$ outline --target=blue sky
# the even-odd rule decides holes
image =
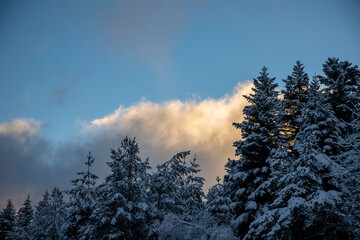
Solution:
[[[162,1],[136,2],[126,1],[5,1],[1,2],[0,33],[0,123],[16,118],[33,118],[44,122],[48,126],[45,133],[55,140],[66,140],[79,127],[78,120],[91,120],[108,114],[121,105],[129,106],[139,101],[143,97],[154,102],[175,99],[183,100],[194,96],[217,98],[231,91],[237,82],[252,79],[263,65],[267,66],[271,74],[280,80],[290,73],[296,60],[301,60],[310,74],[321,73],[321,66],[327,57],[336,56],[356,64],[360,63],[360,4],[356,1],[277,1]]]
[[[216,175],[223,176],[227,157],[233,158],[234,150],[232,143],[240,138],[240,131],[233,128],[231,122],[242,121],[242,110],[246,103],[241,95],[250,93],[251,87],[247,81],[257,76],[263,65],[267,66],[271,76],[276,76],[280,87],[284,78],[290,73],[297,59],[303,62],[309,75],[322,74],[322,65],[328,57],[336,57],[360,65],[360,2],[355,0],[339,0],[295,1],[285,0],[217,1],[158,1],[52,1],[15,1],[5,0],[0,3],[0,174],[0,207],[10,196],[19,206],[29,191],[37,201],[44,190],[57,186],[65,190],[75,175],[75,171],[81,170],[87,151],[91,150],[96,159],[95,173],[104,178],[108,170],[105,163],[108,159],[110,147],[117,147],[122,137],[127,134],[138,139],[143,156],[150,156],[150,164],[165,162],[176,152],[191,149],[193,154],[197,154],[208,187],[215,183]]]

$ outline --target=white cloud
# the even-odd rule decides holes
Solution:
[[[34,119],[13,119],[12,121],[6,122],[0,125],[0,134],[9,135],[11,135],[15,137],[25,136],[30,137],[36,135],[39,131],[42,125],[42,122]]]
[[[232,94],[225,95],[219,99],[213,99],[209,98],[201,101],[190,100],[186,101],[173,100],[159,104],[148,101],[143,101],[129,107],[125,107],[121,106],[112,113],[102,118],[93,120],[89,123],[84,125],[84,133],[90,135],[95,138],[97,143],[109,142],[111,138],[117,144],[120,136],[128,135],[138,139],[141,152],[144,157],[149,156],[153,166],[167,160],[178,151],[191,150],[193,154],[197,154],[197,157],[201,166],[203,176],[208,180],[207,187],[213,184],[217,175],[221,177],[224,175],[224,165],[229,157],[234,159],[234,151],[233,142],[239,139],[241,135],[240,131],[235,129],[232,125],[233,122],[241,122],[243,119],[242,111],[247,102],[242,96],[251,93],[252,84],[248,82],[236,86]]]

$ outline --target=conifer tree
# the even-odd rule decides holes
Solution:
[[[242,140],[233,143],[236,148],[236,155],[239,156],[239,160],[231,160],[226,164],[227,174],[224,178],[224,194],[231,199],[230,208],[231,213],[233,216],[233,226],[235,231],[238,236],[242,237],[248,232],[250,224],[253,220],[259,207],[264,203],[269,201],[270,193],[262,190],[255,195],[252,193],[270,176],[270,169],[267,160],[277,147],[278,126],[277,121],[278,95],[276,88],[278,85],[274,82],[275,78],[269,78],[266,67],[264,67],[257,78],[253,79],[254,87],[253,89],[254,93],[248,96],[244,96],[250,105],[245,107],[243,111],[245,120],[241,123],[234,123],[235,128],[240,128],[242,133]]]
[[[148,231],[148,206],[147,202],[149,175],[146,170],[150,168],[148,160],[144,161],[138,156],[139,152],[139,148],[137,142],[133,139],[126,137],[121,141],[121,147],[116,151],[111,149],[111,155],[112,161],[107,163],[110,168],[111,172],[105,179],[105,183],[98,187],[98,199],[92,217],[98,223],[93,234],[94,238],[99,239],[145,239]]]
[[[38,239],[48,239],[57,240],[63,239],[62,227],[64,223],[65,219],[65,204],[63,200],[63,193],[56,187],[52,190],[51,197],[47,190],[43,196],[43,200],[41,200],[36,208],[36,210],[33,223],[31,225],[33,238]]]
[[[11,200],[12,199],[9,199],[6,206],[0,214],[0,239],[3,240],[8,239],[12,239],[14,234],[16,230],[16,212],[13,204]]]
[[[167,213],[182,214],[186,213],[192,215],[197,211],[203,209],[203,205],[202,198],[205,196],[202,190],[202,187],[205,179],[196,175],[200,172],[199,166],[196,162],[196,157],[190,162],[190,166],[187,166],[186,162],[186,158],[190,153],[190,151],[186,151],[175,154],[169,161],[157,166],[157,172],[152,175],[152,199],[156,202],[155,207],[161,212]]]
[[[349,230],[355,234],[355,236],[359,236],[359,212],[360,204],[357,204],[357,199],[360,199],[359,191],[360,185],[359,174],[360,170],[359,165],[359,143],[360,99],[360,71],[357,65],[353,65],[347,61],[341,61],[337,58],[329,58],[323,66],[324,76],[319,76],[321,83],[325,85],[324,91],[327,97],[328,101],[340,122],[336,127],[341,129],[341,149],[334,154],[333,159],[342,167],[338,170],[343,174],[342,183],[342,187],[348,196],[343,206],[348,215],[348,219],[353,227]]]
[[[319,76],[321,83],[325,85],[324,89],[328,97],[328,102],[331,104],[337,118],[346,122],[346,123],[350,123],[355,116],[357,107],[355,105],[359,106],[359,100],[358,96],[360,89],[360,71],[357,65],[352,66],[352,64],[347,61],[341,61],[337,58],[329,58],[323,65],[323,70],[326,76]]]
[[[17,216],[17,224],[16,235],[15,239],[29,239],[31,235],[30,229],[30,225],[32,221],[34,216],[34,212],[32,207],[31,204],[30,195],[29,193],[23,205],[24,206],[19,209]]]
[[[66,211],[65,210],[65,203],[63,199],[63,194],[56,186],[52,191],[50,205],[51,203],[51,212],[50,219],[51,223],[50,234],[51,239],[63,239],[63,234],[62,229],[63,223],[64,225]]]
[[[219,225],[228,225],[229,223],[229,216],[230,218],[229,212],[230,198],[225,196],[224,195],[224,189],[223,184],[220,183],[221,179],[217,176],[216,180],[218,184],[216,184],[210,188],[206,197],[207,201],[207,211],[209,211],[216,219]]]
[[[34,216],[34,220],[31,225],[32,232],[31,236],[32,235],[34,239],[46,239],[48,232],[49,227],[50,229],[49,217],[51,209],[50,202],[50,196],[48,192],[49,191],[45,191],[43,198],[38,204],[38,206],[36,206],[36,210]]]
[[[277,145],[270,157],[266,160],[270,168],[270,173],[269,178],[260,185],[252,194],[252,196],[256,196],[264,192],[268,192],[273,197],[273,193],[277,191],[279,179],[289,170],[292,163],[300,155],[293,147],[297,136],[304,121],[304,110],[306,109],[309,98],[309,79],[307,73],[305,73],[303,64],[299,61],[297,61],[293,68],[293,72],[284,80],[285,84],[285,88],[282,92],[283,96],[283,100],[279,101],[278,112],[275,121],[279,123],[278,127],[278,131],[276,135],[277,141]],[[318,82],[314,89],[316,94],[318,90]]]
[[[157,166],[157,171],[151,175],[150,193],[151,213],[152,222],[149,231],[149,239],[157,239],[159,235],[159,225],[163,222],[166,215],[173,214],[182,214],[185,212],[185,208],[180,189],[184,184],[184,176],[189,173],[189,172],[185,165],[185,159],[190,153],[190,151],[186,151],[175,154],[171,159],[164,163]]]
[[[360,119],[358,115],[358,120],[352,121],[351,125],[353,132],[345,137],[342,143],[343,148],[344,148],[343,152],[339,155],[338,160],[343,168],[338,170],[343,174],[342,182],[341,183],[347,196],[345,200],[344,209],[347,213],[347,218],[349,222],[350,227],[349,231],[353,233],[354,236],[360,236],[360,172]],[[360,109],[357,113],[360,114]]]
[[[196,154],[194,158],[190,163],[190,166],[186,166],[188,167],[188,173],[185,179],[185,183],[182,189],[182,199],[184,199],[184,201],[186,208],[186,213],[191,216],[194,216],[204,209],[203,197],[205,199],[205,195],[202,189],[205,180],[204,178],[197,175],[201,170],[199,169],[200,165],[196,163]]]
[[[274,199],[250,225],[250,230],[244,239],[281,239],[285,238],[296,239],[310,238],[314,239],[323,238],[336,238],[345,239],[349,238],[348,226],[342,206],[345,197],[340,186],[341,175],[340,167],[332,157],[341,148],[339,139],[340,129],[336,128],[338,121],[331,109],[331,105],[327,103],[326,96],[319,91],[319,82],[315,79],[310,85],[308,103],[302,110],[305,117],[297,137],[294,148],[300,155],[289,164],[285,164],[285,171],[281,171],[276,178],[276,187],[272,188]]]
[[[152,175],[152,197],[156,203],[156,207],[158,211],[163,212],[162,216],[167,213],[171,213],[180,214],[184,213],[185,209],[185,205],[183,201],[182,194],[182,189],[185,185],[185,178],[190,172],[185,162],[186,157],[190,154],[190,151],[186,151],[175,154],[169,161],[164,163],[157,166],[157,172]]]
[[[94,201],[96,200],[96,194],[95,187],[97,176],[90,171],[90,169],[93,164],[95,160],[89,151],[85,164],[87,167],[87,172],[77,172],[77,174],[80,178],[71,181],[74,187],[74,188],[67,192],[70,196],[70,200],[67,207],[69,209],[66,216],[67,221],[64,225],[64,234],[66,239],[93,239],[91,232],[95,229],[95,224],[91,216],[93,212]]]
[[[199,166],[196,162],[196,156],[187,166],[186,157],[190,155],[190,151],[186,151],[175,154],[169,161],[157,166],[157,171],[151,177],[151,196],[153,221],[150,232],[151,236],[156,238],[159,233],[159,224],[163,223],[164,219],[168,214],[171,219],[175,218],[182,222],[190,224],[204,209],[204,204],[202,199],[205,197],[202,188],[205,179],[196,175],[200,172]]]
[[[302,110],[307,101],[307,91],[309,83],[309,79],[308,74],[304,72],[304,68],[303,64],[299,61],[297,61],[293,68],[292,74],[287,77],[287,79],[283,80],[285,84],[285,88],[282,92],[283,96],[283,107],[280,114],[280,120],[283,126],[281,127],[282,133],[286,137],[286,141],[290,146],[294,143],[296,136],[299,131],[303,121]]]

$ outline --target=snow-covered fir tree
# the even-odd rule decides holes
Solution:
[[[151,184],[152,197],[156,207],[156,211],[163,212],[163,215],[167,213],[183,214],[185,207],[181,194],[182,194],[181,188],[185,186],[185,176],[189,174],[189,170],[185,163],[185,159],[190,153],[190,151],[186,151],[175,154],[169,161],[167,161],[164,163],[157,166],[157,171],[152,176],[152,186]]]
[[[77,172],[78,178],[71,181],[73,185],[73,189],[68,192],[70,199],[67,205],[66,222],[63,227],[64,231],[64,235],[65,239],[73,239],[84,240],[95,239],[92,234],[95,229],[94,219],[90,218],[93,212],[94,204],[96,197],[95,184],[98,177],[90,171],[95,159],[93,157],[89,151],[85,164],[87,167],[87,172]]]
[[[355,109],[357,108],[354,106],[359,104],[358,96],[360,84],[360,72],[357,65],[352,66],[352,64],[347,61],[341,61],[337,58],[328,58],[328,59],[323,66],[323,70],[326,76],[319,76],[321,83],[325,85],[324,91],[325,91],[328,97],[328,102],[331,104],[337,118],[344,121],[348,123],[354,118],[354,114],[356,115]]]
[[[62,227],[65,221],[66,208],[65,203],[63,199],[63,193],[56,187],[54,188],[53,188],[50,201],[51,209],[50,221],[51,225],[50,232],[51,239],[63,239]]]
[[[316,79],[310,84],[308,104],[301,110],[304,114],[304,121],[296,138],[294,149],[299,153],[299,157],[295,158],[289,163],[284,163],[286,171],[277,171],[272,168],[272,174],[276,181],[276,186],[271,188],[274,199],[271,203],[264,206],[262,212],[250,225],[250,230],[244,239],[337,239],[348,239],[351,233],[348,232],[348,226],[342,206],[346,197],[343,193],[340,186],[341,174],[340,167],[332,157],[340,148],[340,138],[341,130],[335,127],[339,122],[332,110],[331,105],[327,103],[326,96],[319,91],[319,85]]]
[[[333,109],[339,111],[339,119],[346,130],[347,131],[342,131],[343,137],[343,141],[341,142],[342,150],[338,156],[335,159],[341,167],[340,171],[343,173],[342,186],[348,197],[346,199],[344,206],[350,226],[352,226],[351,231],[355,233],[355,236],[360,236],[360,204],[358,204],[360,200],[360,129],[360,71],[356,65],[354,66],[346,61],[342,62],[335,58],[331,58],[324,65],[325,77],[320,77],[326,86],[325,88],[331,103],[332,99],[339,100],[334,92],[342,92],[343,97],[337,105],[333,104]],[[338,84],[343,84],[346,86],[335,86]],[[337,90],[330,90],[335,88]]]
[[[204,209],[203,197],[205,199],[205,195],[202,188],[205,180],[204,178],[197,175],[200,171],[199,166],[196,161],[196,155],[190,162],[190,166],[188,166],[188,173],[186,177],[184,183],[184,187],[180,188],[182,192],[181,195],[184,200],[185,206],[185,211],[187,215],[194,216]]]
[[[59,240],[64,238],[63,236],[62,227],[65,221],[65,215],[66,207],[63,198],[63,193],[59,189],[55,187],[52,191],[51,195],[46,191],[42,199],[36,207],[36,211],[35,213],[34,220],[31,225],[32,238],[37,239],[46,239]]]
[[[223,184],[220,183],[221,179],[217,176],[216,180],[218,184],[216,184],[210,188],[206,197],[207,202],[206,206],[208,211],[214,216],[216,220],[219,225],[229,225],[229,220],[230,215],[229,215],[230,198],[224,195],[224,191]]]
[[[285,85],[285,89],[281,91],[283,95],[282,107],[280,111],[279,118],[282,125],[281,131],[281,135],[285,136],[285,141],[290,146],[294,143],[296,136],[299,131],[303,121],[303,116],[301,111],[304,107],[307,101],[307,91],[309,84],[309,76],[305,73],[303,64],[299,61],[297,61],[293,68],[292,74],[287,77],[284,81]]]
[[[199,167],[195,160],[196,158],[187,165],[186,158],[191,152],[187,151],[176,154],[173,158],[158,167],[158,172],[153,175],[155,177],[157,189],[154,193],[155,198],[161,196],[164,208],[157,210],[164,216],[159,220],[159,225],[154,224],[153,229],[156,234],[155,239],[163,240],[168,239],[190,240],[194,239],[219,240],[230,240],[235,239],[231,228],[228,224],[219,225],[217,219],[206,210],[203,202],[204,194],[202,188],[204,178],[196,176],[199,171]],[[164,194],[166,189],[176,189]]]
[[[190,167],[186,163],[186,158],[190,153],[190,151],[186,151],[175,154],[169,161],[157,166],[157,171],[152,176],[152,183],[151,188],[153,200],[158,211],[166,213],[185,214],[194,214],[198,210],[203,209],[203,203],[202,198],[205,196],[202,190],[204,179],[196,175],[200,171],[198,168],[199,166],[196,162],[196,158],[192,161],[190,161]]]
[[[283,175],[287,173],[292,163],[300,155],[293,147],[297,136],[304,121],[304,110],[306,107],[309,100],[309,79],[307,74],[304,70],[303,64],[299,61],[297,61],[293,68],[293,72],[284,80],[285,84],[285,88],[282,92],[283,96],[282,100],[278,101],[278,112],[274,120],[277,124],[278,130],[276,135],[277,145],[272,151],[273,151],[266,161],[269,164],[270,172],[269,178],[260,185],[252,194],[252,196],[260,195],[264,192],[268,192],[271,196],[270,199],[274,199],[274,194],[278,189],[278,181]],[[261,216],[263,211],[267,211],[267,203],[265,205],[259,208],[258,214]],[[316,94],[319,86],[317,82],[315,88],[315,92]],[[259,209],[264,208],[263,210]]]
[[[0,214],[0,239],[2,240],[9,239],[13,239],[14,234],[16,229],[16,211],[12,202],[11,199],[9,199],[6,206]]]
[[[354,233],[355,236],[360,236],[360,181],[360,120],[359,115],[357,120],[353,120],[351,124],[352,129],[352,133],[346,136],[342,144],[344,151],[339,155],[338,159],[343,169],[339,169],[343,174],[342,183],[342,187],[347,195],[348,196],[345,200],[344,208],[347,213],[347,218],[349,221],[349,225],[352,226],[350,230]],[[360,108],[358,112],[360,115]]]
[[[111,155],[112,161],[107,163],[112,173],[106,177],[105,182],[97,188],[98,194],[94,211],[91,217],[98,223],[92,233],[95,239],[146,239],[148,231],[149,216],[148,213],[149,206],[147,201],[148,197],[148,192],[149,175],[146,170],[150,168],[148,160],[144,161],[138,156],[139,152],[139,148],[137,142],[129,137],[125,137],[121,142],[121,147],[116,151],[111,149]]]
[[[328,101],[340,122],[339,126],[341,130],[342,141],[341,144],[342,148],[333,158],[342,168],[338,170],[343,172],[342,187],[348,196],[344,205],[348,214],[348,219],[353,227],[356,235],[359,236],[359,204],[354,203],[359,197],[359,188],[360,184],[359,171],[359,156],[360,152],[359,145],[359,139],[360,103],[360,71],[357,65],[353,65],[347,61],[341,61],[337,58],[329,58],[323,66],[324,76],[319,76],[321,82],[325,85],[324,90]]]
[[[34,211],[31,205],[30,194],[29,194],[24,202],[23,207],[20,208],[18,212],[17,217],[16,226],[17,224],[16,232],[14,238],[15,239],[20,239],[18,240],[24,239],[28,239],[31,237],[30,226],[34,216]]]
[[[249,227],[255,216],[259,205],[269,201],[269,192],[261,191],[256,195],[252,194],[263,182],[267,180],[270,174],[270,169],[267,160],[277,146],[278,124],[277,125],[278,92],[275,87],[279,86],[274,82],[275,78],[270,78],[266,67],[264,67],[257,78],[253,79],[253,93],[248,96],[244,96],[250,105],[246,106],[243,111],[245,120],[241,123],[234,123],[234,126],[241,129],[242,139],[233,143],[236,148],[236,154],[240,158],[237,160],[231,160],[225,165],[227,173],[224,178],[224,192],[225,196],[230,198],[230,213],[233,219],[232,224],[237,235],[242,237],[249,231]]]
[[[190,167],[186,164],[186,157],[190,155],[190,151],[186,151],[175,154],[169,161],[157,166],[157,171],[151,177],[151,195],[153,221],[150,232],[151,236],[157,236],[159,232],[158,228],[160,223],[164,221],[164,216],[169,215],[177,215],[181,221],[192,221],[193,217],[195,216],[204,209],[203,199],[205,196],[202,189],[204,181],[202,177],[196,176],[200,170],[195,157],[190,163]]]
[[[38,204],[36,207],[36,209],[33,222],[31,224],[31,234],[33,239],[45,239],[48,235],[48,230],[50,227],[50,223],[49,219],[51,209],[50,202],[50,196],[48,192],[49,191],[45,191],[43,198]]]

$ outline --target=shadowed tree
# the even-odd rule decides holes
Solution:
[[[52,190],[51,197],[47,190],[43,196],[43,200],[41,200],[36,208],[34,219],[31,225],[32,236],[36,239],[49,239],[54,240],[63,239],[62,227],[65,221],[65,210],[66,210],[62,192],[56,187]]]
[[[292,74],[287,77],[284,81],[285,85],[285,89],[281,91],[283,95],[283,101],[281,101],[282,105],[280,113],[280,120],[282,124],[281,132],[288,138],[285,139],[289,146],[293,145],[295,141],[296,136],[300,130],[303,120],[303,115],[301,111],[304,107],[307,101],[307,92],[309,85],[309,79],[308,75],[304,71],[304,67],[299,60],[293,68]]]
[[[263,182],[267,180],[270,174],[270,169],[267,160],[277,147],[277,141],[279,127],[277,123],[278,93],[275,89],[278,85],[274,82],[275,78],[269,78],[266,67],[263,67],[259,77],[253,79],[254,86],[253,93],[248,96],[244,96],[250,104],[244,108],[244,122],[232,124],[237,128],[241,129],[242,139],[233,143],[236,148],[236,156],[240,156],[238,160],[231,160],[225,165],[227,173],[224,178],[224,192],[225,196],[230,198],[231,202],[229,206],[233,217],[232,224],[237,235],[242,237],[248,232],[250,223],[252,222],[257,212],[258,206],[268,201],[270,194],[264,191],[258,192],[256,196],[252,194]]]
[[[78,178],[71,181],[74,187],[70,191],[66,192],[70,195],[70,200],[67,206],[68,209],[66,217],[67,221],[64,225],[64,234],[66,239],[80,239],[78,240],[87,239],[94,239],[94,236],[91,234],[94,230],[96,225],[91,217],[93,213],[94,203],[96,200],[96,194],[95,187],[96,181],[98,177],[90,171],[95,159],[93,157],[89,151],[85,164],[87,167],[87,172],[77,172]]]
[[[329,58],[323,65],[323,70],[326,76],[319,76],[320,82],[325,85],[324,91],[326,92],[328,101],[331,104],[337,118],[346,122],[347,123],[351,122],[352,119],[357,116],[356,111],[359,105],[360,79],[360,71],[357,65],[352,66],[352,64],[347,61],[341,61],[337,58]]]
[[[295,158],[290,162],[283,163],[282,168],[272,168],[272,177],[260,187],[270,189],[273,195],[273,201],[266,206],[263,211],[250,225],[250,230],[244,238],[247,239],[349,239],[348,224],[342,207],[346,198],[340,184],[342,176],[341,168],[333,159],[334,153],[338,152],[341,147],[340,129],[336,127],[339,122],[332,110],[331,105],[327,103],[326,96],[319,91],[319,85],[316,79],[311,83],[308,95],[309,100],[302,110],[305,118],[296,139],[294,149],[299,153],[299,157]]]
[[[100,239],[145,239],[148,231],[148,209],[149,207],[147,202],[148,196],[149,175],[146,170],[150,168],[148,160],[144,161],[138,156],[139,152],[139,148],[137,142],[133,139],[126,137],[121,141],[121,147],[116,151],[111,149],[111,155],[112,161],[107,163],[110,168],[111,172],[106,178],[104,183],[97,188],[98,196],[92,218],[98,223],[92,233],[95,238]]]
[[[17,227],[15,237],[17,239],[29,239],[31,235],[30,229],[30,225],[32,221],[34,216],[34,212],[32,207],[31,204],[30,196],[29,193],[22,207],[19,209],[17,217]]]
[[[0,214],[0,239],[3,240],[8,239],[12,239],[16,229],[15,230],[16,224],[16,212],[13,204],[11,200],[9,199],[6,206]]]

